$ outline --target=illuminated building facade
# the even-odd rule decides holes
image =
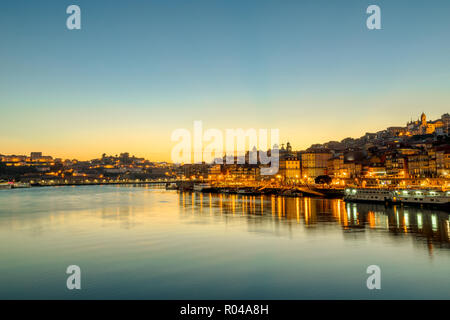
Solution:
[[[280,174],[282,180],[288,183],[294,182],[298,182],[301,176],[301,172],[300,161],[296,156],[290,155],[285,155],[287,156],[282,156],[279,161],[279,176]]]
[[[327,150],[309,150],[311,151],[300,152],[301,162],[301,171],[304,178],[315,178],[319,176],[327,174],[328,160],[332,157],[332,153]]]

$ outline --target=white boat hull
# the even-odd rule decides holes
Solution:
[[[396,190],[368,188],[354,188],[345,190],[344,200],[351,202],[374,202],[411,205],[427,205],[441,207],[450,207],[450,191],[444,192],[445,191],[427,190],[412,190],[414,189],[406,190]]]

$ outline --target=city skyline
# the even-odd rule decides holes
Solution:
[[[171,133],[178,128],[192,128],[193,120],[202,120],[207,128],[280,128],[280,141],[290,141],[297,149],[304,149],[314,143],[359,136],[385,127],[401,125],[425,111],[430,119],[435,119],[448,111],[450,78],[450,46],[445,40],[450,29],[447,13],[450,3],[438,0],[439,6],[428,6],[418,1],[376,1],[382,11],[382,30],[368,30],[365,26],[367,1],[348,1],[344,3],[287,1],[283,3],[268,1],[197,1],[188,5],[180,1],[117,3],[111,6],[85,1],[77,1],[82,11],[82,30],[68,31],[65,26],[67,4],[44,1],[29,4],[23,9],[23,1],[2,4],[0,12],[0,35],[2,39],[0,87],[2,122],[0,129],[1,153],[20,154],[36,150],[63,158],[91,159],[98,156],[99,148],[110,155],[125,150],[158,161],[170,161]]]
[[[0,155],[9,156],[24,156],[35,153],[46,154],[50,155],[55,159],[86,161],[99,159],[103,156],[113,156],[118,157],[118,155],[127,154],[133,157],[142,158],[154,162],[159,162],[174,163],[170,159],[166,160],[152,159],[143,154],[136,154],[127,150],[116,150],[112,152],[105,152],[98,149],[92,158],[78,158],[73,156],[63,157],[41,150],[39,151],[36,149],[31,149],[21,153],[7,153],[0,149]],[[340,142],[346,139],[357,139],[364,138],[365,135],[378,133],[386,131],[390,128],[403,128],[407,130],[409,125],[419,124],[424,115],[426,120],[430,124],[430,120],[423,111],[419,117],[412,118],[404,123],[407,125],[384,127],[386,128],[380,128],[371,132],[366,131],[359,136],[349,137],[345,137],[342,139],[331,138],[320,142],[316,141],[303,148],[294,145],[290,142],[296,140],[291,137],[284,140],[280,140],[279,147],[283,149],[287,142],[294,150],[305,150],[317,148],[317,146],[331,142]],[[448,131],[448,119],[443,128]],[[433,123],[437,120],[441,120],[441,116],[436,119],[431,119],[431,123]],[[443,117],[450,117],[448,113],[440,115]],[[203,148],[205,148],[208,144],[206,142]],[[244,151],[250,151],[251,148]],[[172,142],[173,146],[176,142]],[[235,152],[239,152],[239,150],[235,150]],[[226,156],[224,152],[222,156]],[[416,132],[412,134],[419,134]]]
[[[176,317],[241,318],[286,318],[306,307],[321,314],[327,300],[406,300],[450,299],[450,89],[450,0],[394,0],[129,0],[125,1],[59,0],[0,0],[0,261],[0,299],[9,302],[39,300],[146,301],[146,312]],[[120,313],[120,305],[111,309]],[[34,304],[30,311],[39,313]]]

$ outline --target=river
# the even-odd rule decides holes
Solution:
[[[0,299],[393,299],[450,299],[450,259],[449,216],[447,212],[417,208],[388,207],[373,204],[349,204],[337,199],[287,198],[272,196],[248,196],[217,194],[183,193],[150,186],[65,186],[4,190],[0,190]],[[71,264],[81,268],[81,290],[68,290],[66,269]],[[368,290],[366,268],[375,264],[381,269],[381,290]]]

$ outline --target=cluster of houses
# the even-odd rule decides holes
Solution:
[[[376,133],[367,133],[358,139],[348,138],[338,141],[332,141],[322,144],[316,144],[304,151],[294,151],[289,142],[279,148],[279,171],[273,176],[265,176],[260,174],[261,164],[228,164],[224,161],[220,164],[186,164],[180,167],[178,174],[188,178],[208,177],[213,180],[260,180],[269,179],[285,183],[299,183],[316,181],[319,177],[328,176],[332,181],[344,183],[356,179],[390,179],[394,181],[433,179],[450,179],[450,140],[449,136],[450,114],[445,114],[436,121],[427,122],[425,114],[421,114],[420,120],[408,122],[405,127],[391,127]]]
[[[314,182],[325,177],[330,183],[345,184],[359,179],[374,180],[391,180],[397,183],[416,180],[420,183],[425,179],[435,179],[437,182],[450,179],[450,114],[444,114],[436,121],[428,121],[423,113],[417,121],[410,121],[403,127],[391,127],[375,133],[367,133],[358,139],[348,138],[338,141],[332,141],[322,144],[316,144],[304,151],[294,151],[290,143],[277,148],[279,152],[277,170],[271,175],[262,174],[261,169],[269,165],[260,163],[250,164],[248,152],[242,161],[227,161],[225,156],[220,163],[199,163],[178,165],[164,162],[153,162],[124,153],[115,156],[103,154],[101,158],[86,161],[54,159],[50,156],[45,156],[40,152],[32,152],[30,156],[0,155],[0,179],[18,179],[22,181],[50,180],[66,181],[138,179],[197,179],[247,181],[269,180],[285,184]]]

